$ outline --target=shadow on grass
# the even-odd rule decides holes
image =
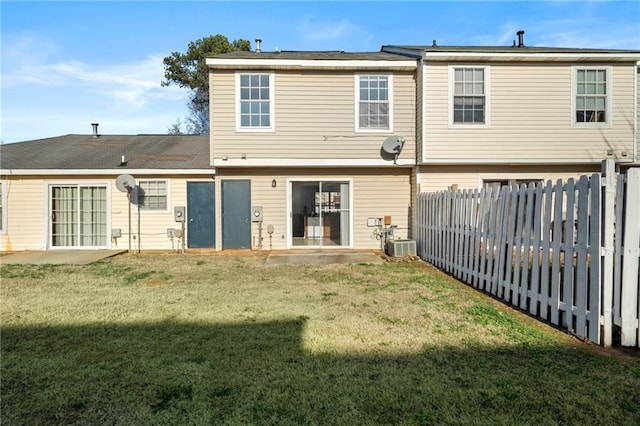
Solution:
[[[422,353],[393,356],[373,355],[310,354],[303,346],[305,319],[278,322],[217,325],[167,323],[132,325],[89,325],[81,327],[4,327],[2,331],[2,424],[15,424],[638,424],[640,420],[640,366],[566,347],[476,348],[465,349],[441,348],[425,349]]]

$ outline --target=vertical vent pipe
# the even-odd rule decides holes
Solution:
[[[523,30],[521,30],[517,32],[518,38],[518,47],[524,47],[524,37],[525,31]]]

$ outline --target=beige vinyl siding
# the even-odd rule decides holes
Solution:
[[[42,178],[27,178],[5,177],[3,189],[6,193],[6,232],[0,235],[0,251],[5,252],[29,250],[45,250],[46,202],[44,182]]]
[[[482,128],[467,128],[459,125],[449,126],[449,64],[432,62],[425,65],[426,81],[426,94],[424,116],[425,129],[424,162],[486,162],[496,163],[508,161],[524,163],[530,162],[598,163],[607,157],[607,150],[613,150],[621,159],[623,150],[628,153],[626,159],[630,160],[633,146],[633,125],[629,118],[633,116],[634,107],[633,94],[635,66],[628,64],[601,64],[611,68],[612,90],[611,125],[589,128],[572,127],[572,67],[573,63],[536,64],[530,63],[508,64],[499,63],[476,64],[490,66],[490,76],[486,82],[489,94],[488,107],[490,118],[489,126]]]
[[[424,81],[425,76],[424,67],[418,66],[416,73],[416,158],[419,164],[419,159],[421,159],[423,155],[424,135],[425,134],[423,125],[424,123],[423,119],[424,115],[424,98],[425,100],[424,92],[425,88]]]
[[[218,161],[224,156],[238,160],[243,153],[249,159],[380,159],[380,148],[385,138],[391,135],[403,135],[407,139],[400,158],[413,160],[415,156],[415,81],[413,72],[393,72],[393,131],[369,133],[355,131],[355,73],[347,71],[311,71],[303,73],[291,71],[273,71],[274,93],[273,103],[275,132],[236,131],[236,115],[235,72],[217,70],[210,73],[211,95],[212,159],[216,160],[216,165],[224,165]],[[375,71],[370,74],[387,74],[383,71]]]
[[[353,249],[380,249],[380,242],[371,236],[375,228],[367,228],[367,218],[391,215],[393,224],[399,226],[395,238],[407,238],[412,201],[411,190],[411,168],[398,168],[381,170],[368,168],[351,170],[341,169],[299,169],[263,168],[249,171],[245,169],[220,169],[220,174],[216,176],[216,205],[221,206],[221,187],[220,182],[226,179],[247,179],[251,181],[251,204],[263,206],[263,250],[287,250],[287,239],[289,234],[287,217],[288,211],[287,189],[290,182],[298,180],[339,180],[343,179],[352,183],[350,189],[352,193]],[[221,208],[216,208],[216,246],[222,248],[222,231]],[[258,224],[252,223],[252,248],[257,250],[258,240]],[[268,225],[273,225],[274,231],[271,241],[266,231]],[[272,179],[277,181],[277,188],[272,188]]]
[[[107,184],[107,247],[113,249],[129,249],[129,214],[127,194],[117,190],[115,183],[116,176],[85,176],[79,177],[39,176],[37,177],[9,178],[5,179],[7,194],[7,222],[6,233],[0,235],[0,251],[4,252],[30,250],[48,250],[49,230],[49,185],[81,184],[102,185]],[[174,221],[173,206],[186,206],[186,181],[211,181],[211,177],[206,178],[199,176],[174,178],[170,176],[144,176],[137,179],[150,180],[165,180],[169,181],[168,208],[164,211],[142,211],[139,217],[136,205],[131,205],[132,250],[172,250],[171,240],[167,236],[167,228],[180,228],[180,224]],[[111,240],[111,230],[115,228],[120,228],[122,237]],[[177,240],[174,240],[174,248],[177,248]]]
[[[153,176],[143,176],[138,180],[168,180],[168,186],[167,209],[162,211],[149,211],[141,210],[139,213],[140,225],[138,229],[138,210],[132,205],[133,249],[138,250],[178,250],[181,242],[176,238],[172,241],[167,234],[167,228],[181,229],[181,223],[174,220],[174,206],[187,206],[187,182],[194,182],[201,181],[212,182],[211,177],[205,179],[201,176],[185,177]],[[121,200],[117,203],[113,201],[112,216],[116,225],[122,229],[122,237],[118,243],[118,248],[128,248],[128,223],[121,218],[127,218],[126,194],[120,193],[114,188],[113,196]],[[188,224],[185,223],[185,248],[188,240]]]
[[[522,180],[542,180],[542,181],[573,178],[577,178],[582,175],[589,175],[600,172],[600,165],[586,166],[563,166],[551,165],[529,166],[496,166],[488,165],[471,167],[458,165],[434,166],[419,166],[417,179],[419,191],[424,192],[440,191],[457,185],[459,189],[476,189],[482,187],[483,180],[507,180],[511,179]]]
[[[263,250],[286,248],[287,229],[286,220],[286,179],[288,175],[282,170],[272,171],[265,169],[257,169],[249,171],[245,169],[220,169],[216,177],[216,192],[215,196],[216,210],[216,249],[222,249],[222,189],[221,182],[225,180],[250,180],[251,206],[263,206]],[[251,245],[253,249],[258,249],[258,223],[251,223]],[[275,228],[270,240],[266,229],[269,224]],[[276,188],[272,188],[272,179],[276,179]]]

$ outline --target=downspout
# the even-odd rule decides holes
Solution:
[[[635,115],[634,118],[634,133],[633,156],[633,163],[638,162],[638,145],[639,141],[638,130],[639,123],[638,122],[638,118],[640,114],[639,109],[638,111],[640,99],[638,98],[638,94],[640,91],[638,75],[640,71],[640,61],[637,61],[636,64],[635,76],[634,81],[635,79],[634,108]]]
[[[422,90],[420,104],[421,118],[420,116],[421,127],[420,132],[422,141],[421,139],[420,143],[421,159],[420,163],[423,164],[426,162],[426,139],[427,135],[426,126],[426,110],[425,106],[426,100],[427,83],[426,72],[426,61],[424,55],[420,60],[419,64],[421,72],[422,82]]]

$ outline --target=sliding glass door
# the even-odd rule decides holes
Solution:
[[[49,222],[49,241],[50,247],[76,248],[96,248],[107,247],[107,190],[105,185],[51,185],[49,192],[50,196],[49,203],[50,207]]]
[[[338,181],[297,181],[291,183],[291,225],[292,245],[298,247],[348,247],[350,243],[351,228],[350,219],[351,215],[350,198],[350,183]]]

